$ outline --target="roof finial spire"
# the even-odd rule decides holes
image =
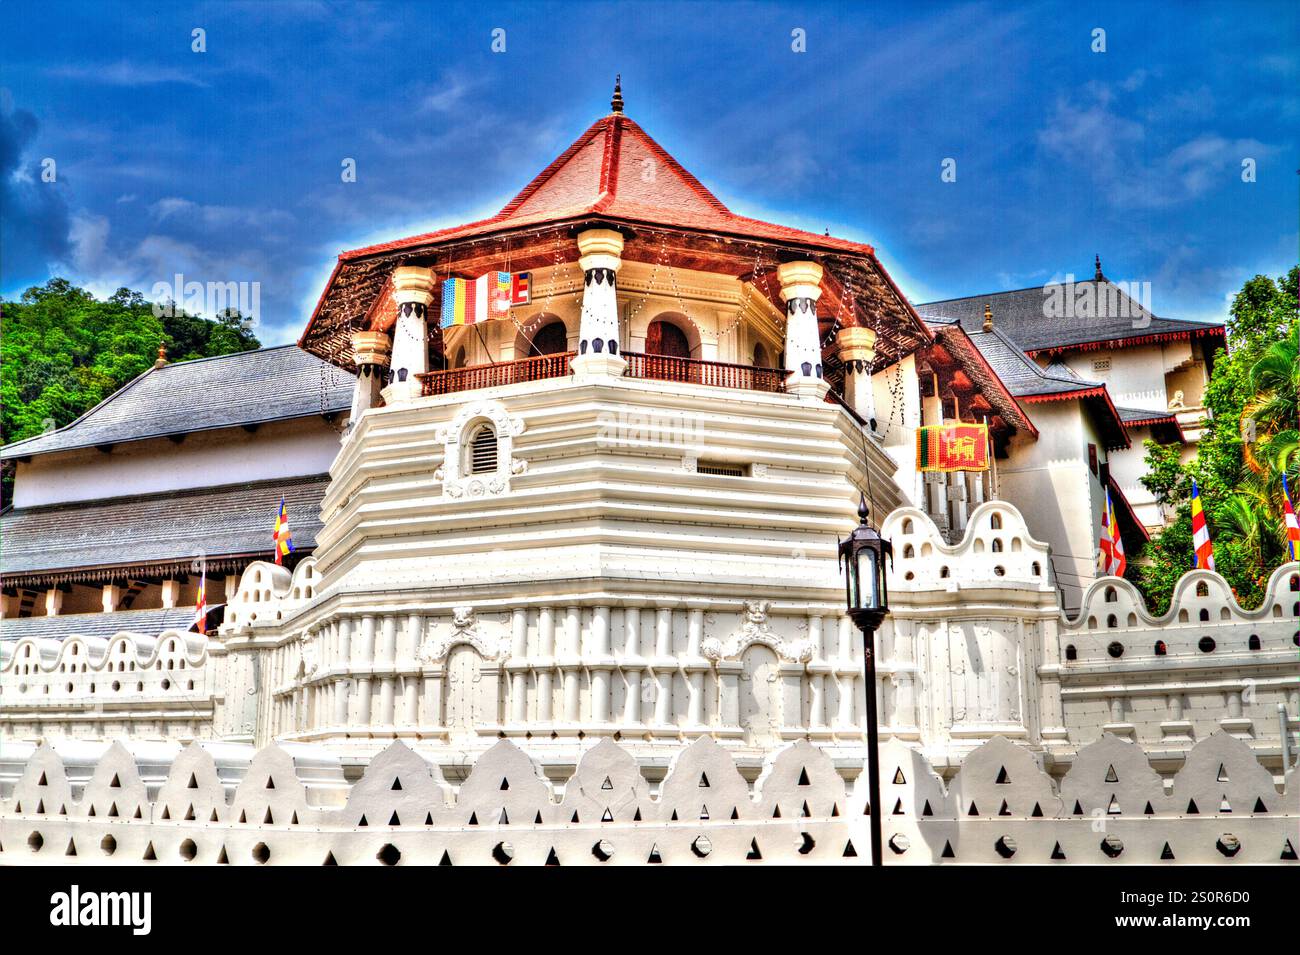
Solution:
[[[1095,255],[1095,281],[1101,281],[1104,279],[1099,254]]]
[[[621,90],[621,74],[617,74],[613,95],[611,102],[611,109],[614,114],[623,114],[624,101]]]
[[[984,317],[982,329],[985,332],[991,332],[993,329],[993,317],[990,303],[985,302]]]
[[[163,340],[158,347],[157,358],[154,364],[154,368],[160,368],[168,364],[167,357],[166,343]]]

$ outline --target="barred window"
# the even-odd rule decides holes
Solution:
[[[495,432],[492,426],[484,423],[475,430],[470,442],[469,453],[470,473],[475,474],[494,473],[497,469],[497,440]]]

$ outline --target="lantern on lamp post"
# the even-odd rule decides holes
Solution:
[[[870,807],[871,847],[872,866],[882,866],[882,845],[881,808],[879,801],[878,721],[876,697],[875,633],[889,611],[885,561],[892,563],[892,544],[881,537],[877,530],[868,524],[869,511],[863,494],[858,509],[860,524],[839,546],[839,564],[845,575],[847,612],[864,637],[865,686],[868,747],[869,752],[868,793]]]

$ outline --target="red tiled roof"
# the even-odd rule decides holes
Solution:
[[[796,242],[824,249],[872,255],[872,246],[735,215],[635,122],[619,112],[597,120],[496,215],[484,220],[341,253],[340,260],[345,262],[375,254],[428,245],[532,225],[538,225],[598,214],[613,219],[720,232],[741,237]]]
[[[1101,426],[1106,438],[1108,450],[1118,450],[1131,448],[1131,440],[1118,411],[1112,401],[1107,388],[1103,385],[1082,387],[1078,390],[1037,394],[1021,395],[1020,401],[1030,403],[1043,403],[1067,400],[1077,400],[1089,402],[1099,414]]]

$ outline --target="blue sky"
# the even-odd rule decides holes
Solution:
[[[1300,3],[764,4],[342,4],[286,1],[267,3],[6,3],[0,54],[1,291],[7,298],[58,273],[105,294],[123,285],[145,292],[180,271],[188,280],[261,282],[261,338],[267,345],[296,339],[340,251],[490,215],[606,110],[614,73],[622,72],[628,113],[735,211],[870,243],[914,302],[1035,285],[1070,274],[1088,277],[1096,251],[1112,279],[1151,282],[1153,311],[1170,317],[1221,318],[1232,292],[1255,273],[1278,275],[1297,259]],[[340,181],[344,158],[356,159],[357,182]],[[941,182],[941,163],[956,159],[957,181]],[[206,30],[206,53],[191,51],[193,29]],[[1241,181],[1245,158],[1256,160],[1256,182]],[[806,53],[792,51],[794,29],[806,31]],[[495,28],[505,29],[505,53],[490,49]],[[40,178],[46,158],[55,159],[56,182]],[[1092,52],[1096,28],[1105,30],[1105,53]]]

